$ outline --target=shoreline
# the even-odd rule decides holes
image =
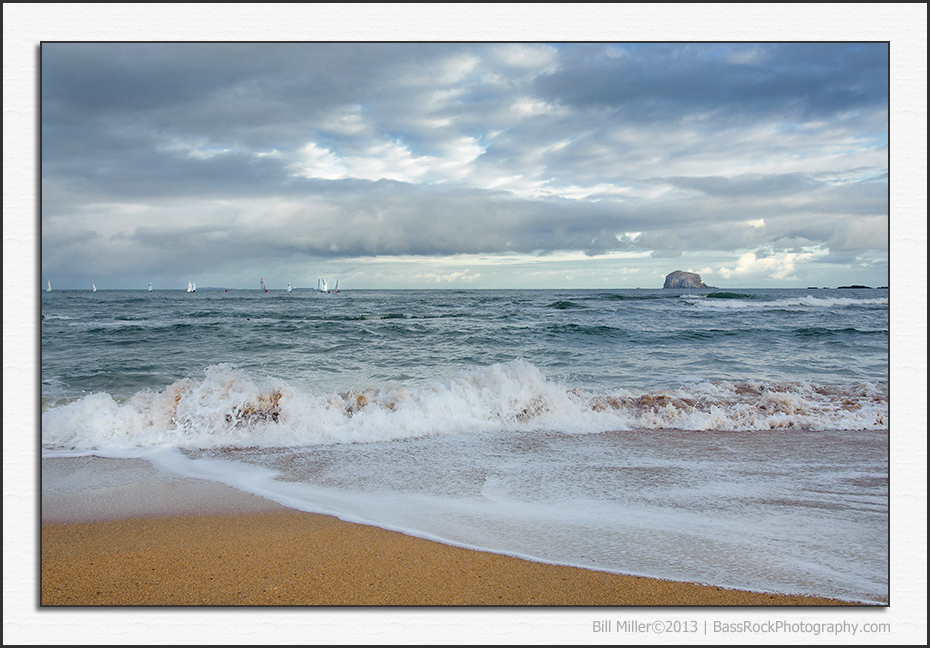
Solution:
[[[214,514],[179,514],[123,518],[90,522],[43,522],[41,532],[41,577],[40,606],[769,606],[866,606],[870,604],[822,598],[743,591],[714,586],[671,581],[534,562],[509,556],[463,548],[313,513],[282,508],[277,510]]]
[[[108,459],[86,456],[42,459],[41,606],[216,606],[239,605],[389,606],[774,606],[882,606],[874,603],[748,591],[546,563],[449,544],[321,514],[301,511],[220,483],[165,473],[142,459]]]

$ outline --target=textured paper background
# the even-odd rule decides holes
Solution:
[[[323,644],[386,643],[420,644],[479,643],[543,644],[650,643],[740,644],[799,643],[901,644],[926,642],[927,295],[926,4],[250,4],[21,4],[4,4],[4,210],[4,407],[3,411],[4,547],[4,644],[218,643]],[[880,610],[648,609],[312,609],[38,609],[39,290],[39,43],[52,40],[313,41],[643,41],[889,41],[891,54],[891,406],[891,606]],[[736,635],[730,636],[596,635],[592,623],[604,619],[671,620],[833,623],[890,623],[891,633],[879,635]]]

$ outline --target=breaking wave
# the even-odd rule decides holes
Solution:
[[[872,307],[885,309],[888,305],[888,297],[858,299],[842,297],[818,297],[807,295],[768,300],[764,300],[748,295],[743,295],[736,293],[712,293],[705,295],[682,295],[681,299],[696,306],[707,308],[722,309],[782,310],[852,308]]]
[[[700,383],[674,389],[644,391],[620,388],[601,394],[549,380],[534,366],[520,360],[462,372],[425,387],[374,388],[319,395],[281,381],[259,380],[225,364],[208,367],[202,380],[183,379],[159,391],[145,389],[121,401],[102,391],[47,408],[42,415],[42,439],[45,453],[163,447],[189,448],[305,446],[323,444],[365,442],[492,431],[556,431],[568,433],[592,433],[633,429],[748,430],[886,429],[888,425],[888,388],[869,384],[833,388],[804,382],[781,383],[733,382]]]

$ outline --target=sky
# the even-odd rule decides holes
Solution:
[[[343,288],[661,288],[668,272],[696,271],[709,286],[761,288],[889,284],[889,46],[887,42],[497,42],[43,42],[40,49],[41,129],[41,281],[57,288],[184,289],[191,280],[199,287],[258,288],[261,277],[270,289],[313,288],[321,276]]]

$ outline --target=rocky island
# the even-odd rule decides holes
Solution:
[[[714,287],[710,286],[706,286],[701,279],[700,275],[679,270],[671,273],[666,276],[663,288],[668,289],[686,289],[697,288],[701,289]]]

